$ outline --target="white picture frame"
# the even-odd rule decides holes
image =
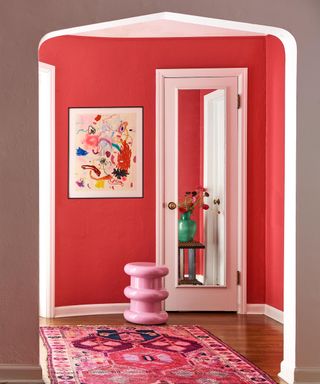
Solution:
[[[143,198],[143,107],[69,107],[69,165],[68,198]]]

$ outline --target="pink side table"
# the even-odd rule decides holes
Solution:
[[[124,291],[125,296],[130,299],[130,309],[124,312],[124,318],[130,322],[140,324],[161,324],[166,322],[168,318],[167,312],[163,311],[160,303],[168,297],[168,292],[162,287],[162,280],[169,272],[167,266],[158,266],[154,263],[148,262],[137,262],[125,264],[124,271],[131,276],[131,285],[125,288]]]

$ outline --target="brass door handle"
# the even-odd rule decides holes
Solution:
[[[169,202],[168,204],[168,208],[171,210],[174,210],[177,206],[177,204],[173,202]]]

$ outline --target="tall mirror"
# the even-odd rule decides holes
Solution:
[[[178,245],[178,253],[177,286],[207,286],[224,287],[226,283],[225,201],[226,169],[225,151],[226,137],[226,98],[224,89],[178,89],[178,194],[179,198]]]

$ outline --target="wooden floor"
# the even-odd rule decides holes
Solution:
[[[272,377],[278,383],[285,384],[285,382],[279,379],[277,375],[280,369],[280,364],[282,358],[283,333],[281,324],[263,315],[239,315],[232,313],[202,313],[170,312],[168,324],[187,325],[198,325],[203,327],[225,342],[226,343]],[[111,325],[118,325],[129,324],[124,320],[122,315],[101,315],[97,316],[88,316],[48,319],[40,318],[40,325],[84,325],[88,324]]]

